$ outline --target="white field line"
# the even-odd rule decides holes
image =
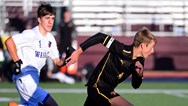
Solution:
[[[144,94],[160,94],[158,93],[167,94],[181,93],[185,93],[188,94],[188,89],[118,89],[114,90],[117,91],[119,93],[129,93]],[[85,88],[83,89],[79,89],[75,88],[74,90],[74,88],[64,89],[51,88],[49,89],[44,89],[46,90],[50,93],[86,93],[86,89]],[[12,88],[1,88],[0,91],[0,93],[15,93],[17,92],[16,89]]]
[[[0,97],[0,102],[6,102],[15,101],[19,101],[21,99],[17,97],[16,98],[4,97]]]
[[[120,95],[122,93],[139,94],[165,94],[174,96],[184,98],[188,98],[188,89],[116,89],[116,93],[117,91]],[[61,89],[51,88],[49,89],[44,89],[46,90],[50,93],[77,93],[81,94],[86,93],[86,89]],[[4,88],[2,89],[0,89],[0,102],[4,102],[2,101],[6,102],[7,100],[7,102],[13,100],[13,101],[17,101],[20,99],[18,98],[13,98],[5,97],[1,97],[1,94],[4,93],[17,93],[16,89]]]

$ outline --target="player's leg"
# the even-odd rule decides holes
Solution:
[[[114,97],[110,99],[111,103],[111,106],[135,106],[128,101],[120,96],[115,96],[117,97]]]
[[[58,105],[54,99],[49,95],[48,95],[45,102],[44,101],[44,106],[58,106]]]
[[[85,102],[84,105],[85,106],[89,106],[95,105],[90,101],[92,100],[88,97],[87,97]],[[91,104],[92,104],[93,105],[91,105]]]
[[[93,98],[87,97],[87,98],[84,104],[84,106],[110,106],[110,104],[108,100],[103,97],[102,98],[99,94],[98,96],[95,97],[97,98]]]
[[[44,90],[44,89],[40,87],[34,82],[33,78],[28,75],[23,77],[18,80],[17,79],[16,86],[17,84],[17,89],[20,95],[21,101],[20,101],[22,105],[26,105],[25,104],[29,105],[34,106],[38,104],[41,104],[45,106],[58,106],[54,99],[51,97],[49,93]]]
[[[34,95],[35,90],[37,87],[37,85],[32,78],[32,76],[30,75],[26,75],[24,76],[23,76],[17,79],[15,83],[16,84],[16,88],[20,96],[20,104],[23,105],[30,104],[30,102],[33,106],[33,103],[31,103],[31,100],[34,100],[32,99],[31,98],[33,93]],[[39,103],[34,103],[37,104]]]
[[[108,100],[101,95],[101,93],[99,93],[95,87],[92,86],[94,85],[87,85],[88,87],[87,86],[87,91],[88,95],[84,104],[84,106],[110,106],[110,104]]]
[[[84,106],[97,106],[98,104],[96,103],[100,102],[97,100],[99,100],[99,96],[92,87],[88,87],[87,90],[88,95],[84,104]]]
[[[47,92],[42,88],[38,86],[39,84],[39,79],[38,72],[36,71],[32,68],[28,67],[27,69],[29,70],[32,69],[28,75],[28,73],[23,76],[22,76],[16,80],[16,87],[18,91],[18,92],[20,95],[21,100],[20,102],[22,105],[27,104],[33,106],[38,105],[38,103],[43,104],[47,104],[44,106],[58,106],[54,99],[50,96],[48,92]]]

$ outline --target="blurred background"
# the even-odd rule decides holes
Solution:
[[[56,10],[56,14],[55,23],[52,33],[53,33],[58,43],[59,50],[63,53],[62,49],[62,45],[69,46],[65,42],[69,41],[70,44],[75,48],[77,48],[79,44],[91,36],[98,32],[101,32],[109,34],[113,36],[120,41],[126,44],[131,44],[133,40],[134,35],[138,29],[144,26],[150,29],[157,38],[158,42],[155,49],[155,53],[146,61],[145,69],[149,72],[144,75],[149,77],[154,75],[159,77],[160,75],[164,76],[175,77],[188,77],[188,47],[188,1],[186,0],[126,0],[56,0],[44,0],[50,3],[54,6]],[[29,29],[37,25],[37,11],[39,0],[1,0],[0,5],[0,32],[2,44],[1,63],[2,70],[1,71],[1,78],[4,74],[7,76],[3,71],[7,69],[7,63],[9,63],[10,59],[3,44],[7,37],[17,33],[21,32],[26,29]],[[79,78],[83,74],[88,74],[87,70],[91,70],[95,67],[106,51],[107,50],[100,45],[98,45],[93,47],[80,56],[79,62],[68,70],[73,71],[67,74],[78,74]],[[52,63],[48,62],[51,65],[46,69],[51,70],[55,68]],[[62,67],[63,72],[67,73],[67,69]],[[80,74],[76,72],[82,70]]]
[[[71,45],[75,48],[77,48],[79,44],[91,36],[98,32],[101,32],[109,34],[113,36],[118,40],[126,44],[131,44],[135,33],[139,29],[144,26],[150,29],[155,36],[157,36],[158,42],[155,49],[155,53],[146,61],[145,67],[146,71],[145,76],[147,78],[181,78],[187,81],[188,77],[188,0],[115,0],[47,0],[43,0],[51,3],[55,7],[56,13],[55,23],[52,32],[57,41],[60,52],[63,53],[62,49],[62,45]],[[39,0],[0,0],[0,32],[2,44],[1,45],[0,61],[1,74],[0,81],[11,81],[10,74],[7,70],[10,70],[11,60],[4,45],[4,41],[11,35],[21,32],[26,29],[29,29],[37,25],[37,11]],[[71,67],[63,67],[59,69],[53,65],[50,59],[47,61],[47,65],[43,68],[46,77],[40,79],[45,82],[49,78],[56,78],[56,76],[51,77],[54,72],[60,71],[66,75],[73,77],[77,81],[87,80],[88,77],[93,69],[105,53],[106,49],[100,45],[97,45],[92,48],[87,50],[84,54],[81,55],[78,62]]]
[[[60,53],[63,54],[66,47],[71,45],[76,49],[79,45],[79,44],[98,32],[102,32],[110,35],[114,37],[118,40],[126,44],[131,44],[134,36],[137,30],[144,26],[150,29],[155,36],[157,37],[158,41],[155,49],[155,53],[146,60],[145,65],[144,82],[138,91],[131,88],[130,79],[126,80],[129,84],[121,84],[117,89],[120,94],[127,99],[132,102],[137,106],[187,106],[188,90],[188,9],[188,0],[42,0],[50,3],[55,8],[56,12],[55,23],[52,32],[56,39]],[[63,67],[59,68],[54,65],[51,59],[47,59],[47,64],[41,71],[40,82],[42,87],[52,94],[60,106],[82,106],[86,97],[86,90],[84,86],[86,82],[93,70],[105,53],[107,49],[99,44],[89,49],[81,55],[77,63],[74,64],[69,67]],[[5,47],[4,42],[8,37],[21,32],[26,29],[30,29],[37,25],[37,11],[39,0],[0,0],[0,106],[7,106],[9,101],[14,101],[19,102],[19,96],[16,91],[13,83],[11,79],[11,69],[12,61]],[[74,100],[74,102],[70,102],[70,100]],[[56,82],[54,83],[48,83],[50,82]]]

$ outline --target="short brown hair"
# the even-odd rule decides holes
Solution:
[[[142,43],[146,43],[148,45],[151,41],[152,40],[156,43],[157,43],[157,39],[156,38],[151,32],[148,28],[144,27],[140,29],[139,29],[137,33],[135,35],[133,44],[136,48],[137,47]]]
[[[55,10],[51,5],[50,3],[45,2],[41,2],[39,3],[40,5],[37,11],[37,13],[38,17],[42,17],[46,15],[55,15],[56,14]]]

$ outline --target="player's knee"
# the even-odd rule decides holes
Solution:
[[[128,102],[124,105],[127,106],[134,106],[132,103]]]
[[[120,96],[117,96],[111,99],[111,106],[135,106],[133,105],[128,101]]]

